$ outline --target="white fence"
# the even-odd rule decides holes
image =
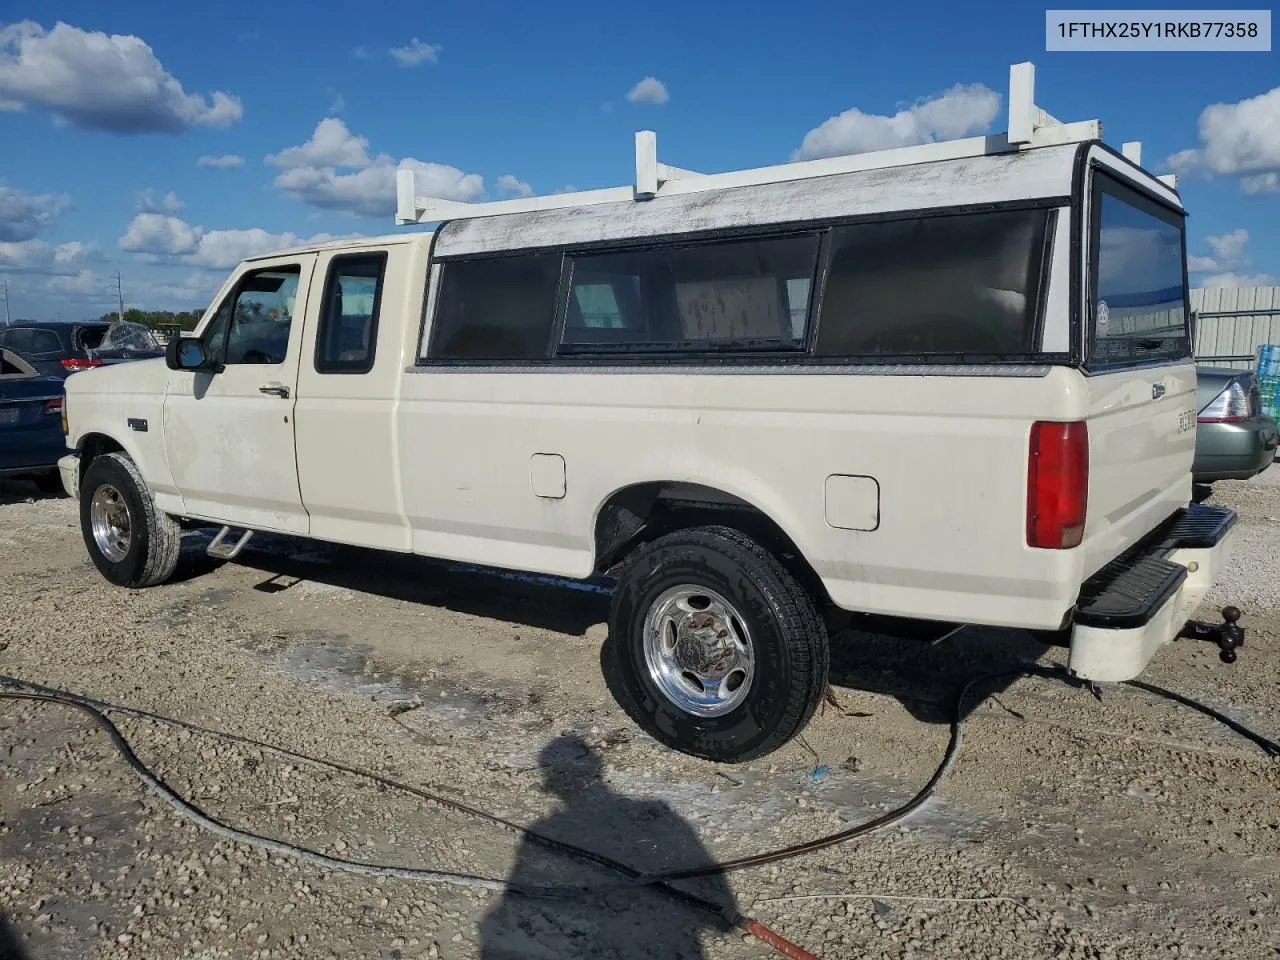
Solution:
[[[1193,288],[1190,292],[1190,301],[1195,321],[1194,352],[1197,361],[1206,365],[1250,369],[1255,366],[1258,347],[1267,344],[1280,344],[1280,286],[1237,288]]]

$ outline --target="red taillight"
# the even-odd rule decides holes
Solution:
[[[45,415],[61,415],[63,408],[63,398],[58,398],[49,400],[45,402],[43,411]]]
[[[1062,423],[1041,421],[1033,423],[1030,436],[1027,499],[1027,544],[1032,547],[1050,549],[1067,549],[1079,545],[1083,541],[1088,491],[1088,431],[1085,422]]]
[[[85,369],[95,367],[102,366],[104,362],[100,359],[92,358],[64,358],[60,361],[63,368],[69,372],[74,372]]]

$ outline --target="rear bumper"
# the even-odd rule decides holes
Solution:
[[[1162,646],[1179,635],[1187,621],[1230,560],[1235,513],[1225,508],[1197,505],[1179,512],[1138,546],[1099,571],[1084,586],[1073,615],[1068,666],[1075,676],[1094,681],[1122,681],[1138,676]]]
[[[1198,482],[1213,482],[1219,480],[1245,480],[1266,469],[1273,461],[1277,448],[1277,423],[1270,418],[1260,416],[1240,423],[1204,423],[1197,426],[1196,453],[1192,469],[1194,480]]]

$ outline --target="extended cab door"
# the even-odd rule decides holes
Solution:
[[[309,525],[299,490],[293,417],[305,311],[316,255],[307,254],[252,262],[244,268],[198,334],[216,365],[213,372],[174,371],[169,380],[164,413],[164,443],[170,469],[190,515],[238,526],[291,533],[308,533]]]

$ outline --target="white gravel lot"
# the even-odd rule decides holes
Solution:
[[[718,767],[666,751],[638,732],[612,702],[598,671],[606,595],[450,565],[261,536],[236,564],[215,565],[200,554],[208,535],[189,531],[179,582],[139,593],[109,587],[85,560],[74,504],[0,483],[0,672],[113,700],[369,769],[480,806],[653,871],[752,852],[832,832],[907,799],[930,775],[946,742],[946,709],[963,679],[1032,656],[1062,659],[1018,631],[972,631],[934,648],[902,637],[847,630],[837,638],[833,682],[840,705],[815,718],[803,741],[745,767]],[[344,857],[597,889],[596,897],[526,902],[471,889],[341,874],[208,835],[147,793],[88,719],[54,706],[0,700],[0,958],[233,958],[773,957],[772,950],[646,891],[606,889],[613,876],[525,846],[514,835],[347,775],[143,720],[118,720],[142,760],[207,812],[239,827]],[[1107,687],[1100,698],[1047,680],[1022,679],[971,710],[962,758],[935,798],[903,825],[847,845],[703,886],[823,958],[1010,957],[1280,957],[1280,763],[1204,718],[1133,690]],[[1177,643],[1161,653],[1148,676],[1280,738],[1280,469],[1244,484],[1219,483],[1214,496],[1242,514],[1237,558],[1211,599],[1241,605],[1251,634],[1237,665],[1223,666],[1209,644]]]

